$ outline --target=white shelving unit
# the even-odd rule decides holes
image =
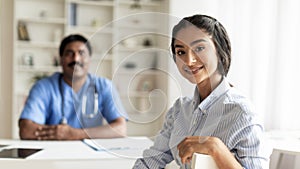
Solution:
[[[92,63],[90,69],[91,73],[111,79],[117,88],[124,106],[129,114],[128,129],[128,135],[135,136],[141,135],[154,136],[159,129],[163,121],[163,115],[167,108],[167,102],[168,96],[167,92],[168,78],[166,73],[168,58],[163,51],[168,48],[169,39],[160,35],[160,33],[167,33],[168,23],[151,12],[157,12],[168,13],[168,0],[72,0],[14,0],[14,59],[13,126],[13,137],[18,138],[18,128],[17,121],[29,91],[34,82],[33,80],[36,75],[49,75],[57,71],[61,71],[60,66],[57,66],[58,48],[61,39],[65,36],[72,33],[79,33],[84,35],[90,40],[93,50]],[[24,25],[29,35],[24,37]],[[23,33],[21,37],[18,33]]]
[[[38,75],[42,76],[51,74],[57,71],[61,71],[60,67],[54,65],[54,61],[55,57],[58,57],[58,48],[59,42],[65,33],[66,18],[65,17],[65,2],[61,0],[53,0],[49,1],[45,0],[14,0],[14,45],[13,49],[14,53],[13,92],[13,112],[12,119],[13,137],[18,139],[18,119],[29,91],[34,82],[34,78]],[[25,28],[20,26],[20,24],[25,25]],[[23,36],[19,36],[21,32]]]

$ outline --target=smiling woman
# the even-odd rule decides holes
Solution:
[[[193,153],[198,153],[210,155],[216,162],[218,168],[223,169],[233,168],[238,169],[246,168],[251,169],[267,169],[269,164],[270,149],[266,146],[265,141],[262,137],[263,128],[255,111],[252,106],[251,102],[234,87],[231,85],[226,77],[230,66],[231,56],[231,47],[229,38],[225,29],[221,23],[214,18],[206,15],[194,15],[182,19],[179,23],[175,25],[172,31],[172,36],[171,47],[174,60],[178,69],[182,76],[195,85],[194,97],[179,97],[167,114],[164,125],[156,139],[152,147],[144,151],[143,158],[136,161],[134,168],[163,168],[174,159],[181,168],[188,168],[192,158]]]

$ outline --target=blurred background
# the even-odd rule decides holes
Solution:
[[[246,94],[252,101],[262,118],[266,131],[279,130],[300,130],[298,103],[300,92],[300,78],[299,74],[300,52],[299,47],[300,31],[300,1],[294,0],[189,0],[182,1],[176,0],[163,1],[157,0],[124,1],[124,6],[130,9],[135,8],[139,10],[139,6],[132,6],[133,2],[138,2],[143,8],[153,12],[167,13],[172,19],[161,21],[160,24],[166,24],[167,29],[159,30],[166,34],[170,34],[170,29],[178,19],[198,13],[210,15],[218,19],[228,31],[232,46],[232,64],[228,76],[233,85]],[[18,40],[16,36],[16,27],[19,20],[25,20],[29,18],[21,18],[23,12],[36,10],[34,6],[26,4],[26,0],[1,0],[0,8],[1,12],[1,28],[0,83],[0,138],[12,138],[17,136],[16,119],[20,106],[14,107],[18,102],[15,95],[16,81],[20,84],[20,70],[16,71],[18,64],[15,57],[20,45],[15,46]],[[169,73],[164,79],[160,87],[167,99],[164,111],[171,106],[175,99],[182,95],[187,96],[192,96],[194,88],[186,80],[181,78],[172,59],[165,58],[160,61],[165,65],[154,67]],[[155,49],[164,49],[163,52],[155,50],[156,56],[165,55],[169,44],[168,38],[157,37],[147,36],[143,41],[144,47],[148,45],[156,45]],[[112,2],[113,12],[109,20],[92,20],[89,24],[95,26],[118,18],[128,11]],[[152,127],[157,131],[162,125],[162,117],[159,122],[152,123],[148,126],[149,132],[153,132]],[[56,31],[57,36],[72,32],[69,25],[67,28],[63,27],[63,31]],[[129,48],[136,45],[136,41],[127,40],[122,44]],[[146,91],[153,86],[151,79],[142,85]],[[120,65],[113,65],[108,68],[111,74],[105,74],[112,79],[113,70]],[[45,5],[39,13],[41,18],[48,14]],[[61,7],[62,17],[69,8]],[[132,135],[144,134],[137,130],[133,130]],[[114,63],[115,56],[104,61]],[[63,0],[55,0],[55,2],[65,5]],[[135,66],[130,62],[125,65],[129,67]],[[118,30],[113,29],[112,34],[118,34]],[[67,1],[72,5],[77,1]],[[120,51],[125,52],[119,48],[117,52],[120,56]],[[132,93],[140,96],[143,93]],[[153,133],[144,133],[146,135],[153,135]],[[156,3],[162,3],[158,8]],[[28,84],[22,86],[28,89]],[[32,21],[28,21],[38,23],[41,21]],[[26,5],[26,10],[21,6]],[[28,0],[32,4],[34,0]]]

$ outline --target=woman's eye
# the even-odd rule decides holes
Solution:
[[[180,50],[176,52],[176,55],[180,56],[185,54],[185,52]]]
[[[200,46],[198,47],[196,47],[194,51],[196,52],[200,52],[200,51],[204,50],[204,47]]]

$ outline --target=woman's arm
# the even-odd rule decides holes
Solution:
[[[117,118],[117,119],[106,125],[90,128],[83,129],[85,132],[82,138],[112,138],[121,137],[125,137],[127,133],[126,122],[125,118],[121,117]]]
[[[173,133],[174,120],[177,118],[178,110],[176,107],[180,107],[180,100],[177,100],[176,102],[170,110],[166,114],[163,126],[159,133],[155,138],[154,145],[147,149],[143,152],[143,158],[137,159],[134,166],[133,165],[133,169],[164,168],[165,168],[166,164],[170,163],[174,159],[171,152],[169,145],[169,142],[172,131]]]

